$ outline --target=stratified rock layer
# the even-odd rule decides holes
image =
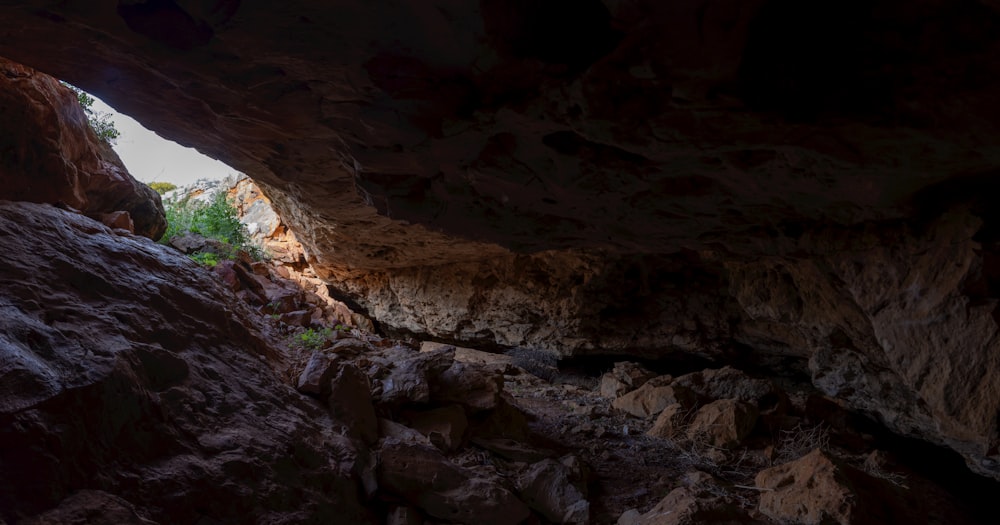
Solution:
[[[11,523],[61,505],[48,516],[57,521],[91,506],[166,523],[224,522],[267,523],[369,522],[358,500],[350,470],[355,457],[351,444],[333,432],[330,418],[322,408],[283,384],[266,361],[277,357],[253,328],[252,315],[207,272],[179,253],[141,238],[119,234],[86,217],[45,205],[0,201],[0,236],[6,251],[0,272],[0,460],[0,519]]]

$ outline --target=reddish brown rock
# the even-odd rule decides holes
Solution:
[[[269,345],[254,326],[258,318],[203,268],[176,251],[140,237],[113,235],[106,227],[79,214],[40,204],[0,202],[0,232],[7,252],[0,268],[2,314],[0,321],[0,479],[0,519],[12,523],[41,513],[70,520],[91,508],[134,521],[131,512],[158,523],[193,523],[208,519],[240,523],[250,514],[263,522],[343,521],[370,524],[370,515],[362,508],[349,464],[356,454],[350,442],[332,432],[334,422],[322,408],[284,383],[269,362],[280,368],[280,353]],[[84,489],[105,491],[109,498],[68,499]],[[288,475],[289,460],[296,465],[294,475]],[[31,235],[12,234],[30,228]]]
[[[297,311],[287,312],[280,315],[279,321],[290,326],[309,327],[313,321],[312,310],[295,310]]]
[[[752,378],[745,373],[732,367],[727,366],[720,369],[709,369],[677,377],[672,384],[686,387],[700,396],[710,400],[733,399],[756,405],[769,396],[777,397],[779,391],[769,380]]]
[[[602,396],[609,398],[616,398],[640,387],[647,381],[657,376],[656,374],[635,363],[629,362],[616,362],[612,370],[606,373],[601,377],[600,390]]]
[[[722,448],[734,448],[740,445],[753,429],[758,416],[758,411],[755,406],[744,402],[732,399],[725,399],[712,402],[700,408],[695,414],[686,431],[688,438],[696,442],[703,442],[713,447]]]
[[[690,415],[691,410],[678,403],[674,403],[666,407],[657,417],[652,426],[646,433],[648,436],[664,439],[671,439],[681,434]]]
[[[385,521],[386,525],[424,525],[425,522],[420,512],[412,507],[398,506],[390,509]]]
[[[494,353],[463,347],[455,347],[455,361],[457,362],[478,365],[485,365],[491,369],[503,372],[509,371],[514,361],[512,357],[504,354]],[[455,346],[429,341],[422,341],[420,348],[420,352],[428,352],[439,349],[446,346]]]
[[[446,452],[454,450],[462,444],[463,438],[468,427],[468,421],[463,408],[457,404],[424,411],[408,411],[401,416],[408,424],[412,428],[424,435],[437,447]]]
[[[733,502],[705,491],[687,487],[680,487],[667,494],[654,508],[643,514],[634,510],[626,512],[618,521],[617,525],[697,525],[710,523],[714,525],[747,525],[760,523],[749,516],[746,512]]]
[[[465,407],[472,412],[478,412],[492,410],[498,406],[504,383],[503,375],[495,366],[456,362],[430,383],[431,391],[430,399],[436,402],[446,402],[457,403]],[[455,350],[451,348],[452,356]]]
[[[374,387],[377,393],[376,398],[379,403],[390,405],[409,403],[427,403],[431,398],[431,383],[435,381],[453,365],[455,352],[454,347],[448,347],[430,352],[422,353],[403,346],[399,346],[383,351],[382,361],[386,364],[387,374],[380,374]]]
[[[647,418],[660,413],[668,406],[676,403],[688,408],[693,407],[697,401],[696,396],[687,389],[681,386],[674,386],[669,383],[669,375],[666,381],[656,379],[650,380],[637,389],[616,399],[612,403],[613,407],[636,417]]]
[[[63,500],[58,507],[36,516],[19,522],[25,525],[156,525],[156,522],[146,519],[138,514],[133,506],[123,499],[102,491],[88,490],[81,490]]]
[[[329,389],[328,406],[334,419],[347,435],[371,446],[379,437],[378,421],[370,393],[369,378],[355,366],[350,364],[346,364],[339,367],[336,373],[329,382]]]
[[[496,408],[491,411],[481,414],[477,418],[470,422],[472,435],[478,437],[485,437],[489,439],[500,438],[505,438],[524,442],[528,440],[529,431],[527,418],[524,413],[506,398],[501,396]]]
[[[406,443],[431,448],[434,446],[429,439],[425,435],[414,429],[388,419],[383,418],[379,418],[378,425],[379,437],[388,441]]]
[[[0,176],[5,182],[0,188],[0,199],[43,203],[65,206],[96,217],[113,227],[120,227],[157,240],[166,229],[166,222],[159,195],[152,189],[134,179],[111,148],[100,140],[91,129],[74,93],[55,79],[25,66],[0,58],[0,109],[4,122],[0,129],[0,148],[4,153],[0,162]]]
[[[756,476],[756,485],[762,489],[759,510],[770,518],[780,521],[788,521],[810,525],[830,524],[849,525],[895,523],[920,523],[918,505],[906,504],[892,485],[845,464],[820,450],[816,449],[800,459],[762,471]]]
[[[379,485],[401,497],[431,516],[449,521],[490,525],[517,525],[531,514],[527,507],[511,493],[494,482],[476,477],[470,472],[451,464],[437,449],[386,440],[380,450],[379,473]]]
[[[585,525],[590,523],[590,505],[586,498],[586,491],[572,482],[570,470],[563,464],[551,459],[545,459],[532,465],[518,477],[517,483],[519,494],[526,503],[552,523],[561,524]]]
[[[307,362],[305,367],[299,376],[297,382],[297,388],[300,392],[313,395],[318,397],[325,396],[329,394],[330,381],[338,371],[338,358],[337,354],[324,351],[314,351]]]
[[[109,213],[93,214],[88,215],[97,220],[98,220],[110,228],[115,229],[127,230],[129,232],[134,233],[135,229],[134,224],[128,212],[124,211],[117,211]]]

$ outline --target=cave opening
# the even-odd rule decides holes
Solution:
[[[113,91],[164,130],[257,169],[262,186],[245,194],[273,197],[312,252],[283,251],[276,266],[196,248],[199,265],[126,232],[120,213],[149,211],[112,193],[113,208],[76,214],[72,193],[0,201],[0,236],[7,252],[0,273],[0,443],[0,512],[0,521],[72,522],[67,516],[105,509],[165,523],[302,521],[515,523],[576,522],[617,523],[685,501],[741,521],[796,523],[820,504],[809,490],[819,485],[846,495],[856,515],[886,522],[990,523],[988,506],[998,478],[996,341],[999,235],[988,200],[995,170],[996,9],[987,2],[865,3],[714,3],[686,18],[649,2],[525,1],[348,3],[124,0],[112,3],[22,2],[0,8],[0,49]],[[722,76],[726,96],[686,104],[662,104],[687,76],[714,84]],[[10,186],[41,187],[26,161],[1,173]],[[468,94],[494,81],[518,96],[479,104]],[[96,167],[58,153],[42,164],[88,175]],[[45,129],[20,148],[0,144],[3,157],[57,143]],[[575,499],[545,507],[537,486],[556,486]],[[3,113],[4,140],[26,132],[11,112]],[[618,110],[620,99],[649,99],[643,115]],[[265,212],[255,198],[236,205],[244,216]],[[511,146],[487,156],[490,137],[509,137]],[[670,50],[717,47],[677,62]],[[256,227],[290,240],[291,227]],[[969,218],[948,200],[974,201]],[[771,494],[804,500],[781,509]],[[5,65],[0,83],[22,74]],[[286,288],[276,277],[309,285]]]

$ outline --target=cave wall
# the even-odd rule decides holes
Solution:
[[[91,128],[74,92],[59,83],[56,79],[25,66],[0,57],[0,117],[5,123],[0,129],[0,178],[4,182],[0,187],[0,199],[54,204],[74,209],[111,224],[115,223],[143,236],[158,239],[168,226],[158,193],[134,179],[110,145],[99,138]]]
[[[356,446],[333,430],[335,422],[325,409],[284,383],[276,370],[285,357],[264,334],[260,314],[251,311],[214,276],[176,250],[107,227],[84,216],[46,204],[0,201],[0,236],[6,251],[0,271],[0,466],[0,519],[7,523],[155,523],[244,522],[251,516],[260,523],[302,523],[312,520],[369,523],[374,521],[362,506],[353,470],[358,460]],[[57,506],[66,513],[32,521],[26,519]]]
[[[391,6],[346,0],[330,3],[149,0],[91,3],[23,1],[0,5],[0,54],[70,81],[96,94],[165,136],[225,161],[256,180],[308,251],[315,269],[390,329],[445,339],[541,348],[564,353],[617,352],[647,355],[678,350],[727,359],[784,360],[809,374],[820,389],[902,432],[954,447],[981,473],[997,477],[996,334],[995,216],[989,205],[999,158],[1000,19],[994,2],[944,0],[798,3],[784,0],[686,2],[523,0],[400,2]]]

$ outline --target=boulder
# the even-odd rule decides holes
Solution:
[[[430,400],[439,403],[458,403],[465,407],[472,413],[493,410],[498,406],[504,383],[503,373],[494,366],[482,364],[456,362],[430,384]]]
[[[184,233],[186,234],[176,235],[170,238],[170,245],[183,253],[188,255],[200,252],[207,252],[219,254],[228,254],[231,248],[225,243],[216,239],[209,238],[197,233]]]
[[[690,412],[677,402],[666,407],[657,417],[652,426],[646,433],[648,436],[664,439],[672,439],[682,433],[685,427],[686,419]]]
[[[229,289],[235,292],[239,292],[242,287],[237,273],[234,268],[235,264],[235,261],[229,260],[222,260],[211,269],[214,275]],[[246,301],[249,303],[253,301]]]
[[[615,363],[612,370],[602,375],[600,383],[600,392],[603,397],[614,399],[642,386],[647,380],[657,377],[655,373],[648,370],[636,363],[624,361]]]
[[[529,433],[527,416],[515,405],[502,396],[494,410],[478,414],[470,423],[472,428],[470,434],[475,437],[498,438],[505,438],[523,442],[528,440]]]
[[[676,488],[669,493],[649,511],[643,514],[634,509],[627,511],[619,518],[617,525],[699,525],[703,524],[724,525],[745,525],[758,523],[734,502],[714,494],[710,491],[703,488],[685,486]]]
[[[425,435],[418,431],[402,424],[385,418],[378,418],[378,430],[380,439],[397,442],[412,444],[430,448],[435,447]]]
[[[424,435],[438,448],[446,452],[457,449],[462,443],[468,424],[464,409],[458,405],[451,405],[444,407],[422,411],[405,411],[401,417],[409,426]]]
[[[376,390],[378,394],[376,400],[381,403],[391,405],[406,403],[427,403],[431,397],[431,389],[429,381],[435,381],[454,364],[455,347],[446,347],[430,352],[420,353],[405,347],[398,346],[383,351],[383,361],[387,363],[389,373],[384,377],[380,377]]]
[[[797,460],[761,471],[755,478],[756,486],[762,489],[759,506],[760,512],[776,521],[800,523],[804,525],[872,525],[888,523],[922,523],[919,512],[915,511],[919,506],[905,503],[900,497],[896,488],[885,481],[871,476],[840,461],[818,448]]]
[[[287,312],[280,315],[279,321],[290,326],[305,327],[309,327],[312,323],[313,320],[312,311],[308,310],[297,310],[295,311]]]
[[[329,390],[328,405],[331,415],[346,428],[347,435],[361,440],[367,444],[373,444],[379,437],[378,422],[371,396],[368,377],[354,365],[346,364],[339,367],[336,375],[329,381]]]
[[[489,525],[517,525],[529,516],[530,511],[515,495],[493,481],[477,477],[474,473],[450,463],[437,449],[388,439],[382,443],[378,472],[379,486],[397,495],[432,517],[453,522]]]
[[[693,441],[706,444],[718,448],[735,448],[747,437],[754,428],[758,415],[758,410],[754,405],[733,399],[723,399],[707,404],[698,410],[686,431],[687,437]]]
[[[655,378],[645,383],[637,389],[630,392],[612,401],[612,407],[639,418],[647,418],[660,413],[668,406],[676,403],[689,408],[696,404],[697,398],[691,391],[682,386],[675,386],[666,379]]]
[[[319,397],[323,397],[329,395],[329,382],[337,372],[338,362],[338,355],[323,351],[314,351],[311,355],[302,372],[299,376],[296,387],[301,392]]]
[[[343,356],[350,357],[354,357],[369,351],[373,348],[368,342],[347,335],[342,332],[335,331],[337,341],[327,350],[332,353]]]
[[[113,229],[125,230],[133,234],[135,230],[134,224],[129,213],[125,211],[116,211],[110,213],[88,214],[88,216],[96,220]]]
[[[77,492],[67,497],[55,508],[33,517],[19,521],[20,525],[156,525],[156,523],[141,516],[136,510],[134,506],[123,499],[103,491],[85,489]]]
[[[386,516],[385,525],[424,525],[425,521],[421,513],[416,508],[405,506],[392,506]]]
[[[506,371],[513,365],[513,357],[503,354],[483,351],[471,348],[455,346],[455,358],[457,362],[482,365],[486,365],[497,370]],[[422,341],[420,347],[420,352],[428,352],[449,346],[454,346],[430,341]]]
[[[560,462],[550,459],[545,459],[532,465],[517,478],[518,492],[524,502],[551,522],[558,524],[586,525],[590,523],[590,505],[586,498],[585,486],[578,486],[573,483],[570,469]]]
[[[777,395],[778,391],[774,384],[769,380],[752,378],[742,371],[729,366],[718,369],[708,369],[677,377],[672,384],[686,387],[698,395],[709,400],[735,399],[756,405],[770,395]]]

